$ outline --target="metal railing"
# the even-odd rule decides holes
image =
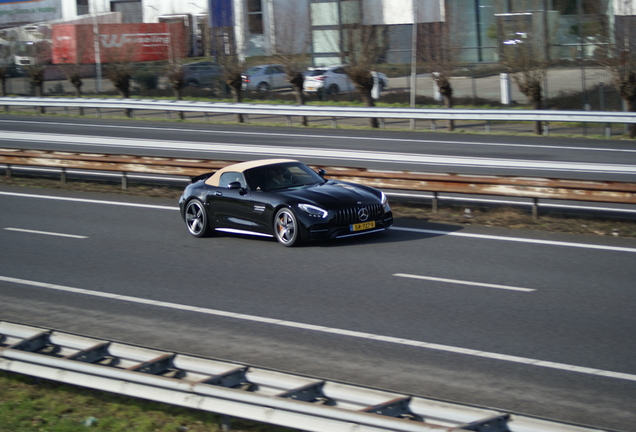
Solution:
[[[553,199],[628,204],[636,204],[636,183],[624,182],[559,179],[485,175],[472,175],[424,173],[408,171],[387,171],[362,168],[340,167],[332,167],[320,165],[313,168],[327,170],[329,178],[349,181],[385,189],[489,195],[543,199]],[[125,173],[137,173],[192,177],[222,168],[238,161],[192,159],[164,157],[150,157],[131,155],[116,155],[64,152],[45,150],[31,150],[0,148],[0,163],[6,164],[6,175],[11,176],[11,166],[29,166],[52,167],[60,169],[62,182],[65,182],[65,174],[68,169],[120,172],[123,176],[122,187],[126,188]]]
[[[438,211],[438,193],[447,193],[528,198],[533,199],[532,212],[534,218],[538,218],[538,205],[540,199],[579,201],[619,204],[636,204],[636,183],[504,176],[490,176],[424,173],[407,171],[384,171],[361,168],[314,166],[315,169],[324,168],[331,179],[350,181],[382,189],[433,192],[432,204],[433,212]],[[132,173],[171,176],[192,177],[222,168],[238,161],[206,160],[163,157],[147,157],[132,155],[116,155],[62,152],[46,150],[28,150],[0,148],[0,163],[5,165],[6,175],[10,177],[12,173],[12,167],[21,166],[54,168],[59,170],[62,183],[66,182],[67,170],[83,170],[91,172],[114,172],[121,176],[122,188],[127,189],[128,174]]]
[[[124,110],[131,113],[135,111],[183,112],[217,114],[231,114],[279,116],[287,118],[287,123],[291,125],[291,118],[296,116],[313,117],[326,117],[332,119],[332,126],[337,127],[337,118],[379,118],[382,124],[385,119],[402,120],[471,120],[487,122],[486,129],[490,129],[490,121],[530,121],[557,122],[596,123],[609,124],[636,124],[636,114],[628,112],[519,110],[445,109],[396,108],[362,107],[334,107],[299,105],[281,105],[230,103],[217,103],[196,101],[124,99],[10,97],[1,97],[0,106],[14,106],[38,108],[42,107],[81,108],[91,108],[100,110]]]
[[[399,432],[529,432],[600,432],[595,429],[493,410],[362,387],[316,378],[294,375],[240,364],[181,354],[8,322],[0,320],[0,370],[7,371],[149,400],[310,431],[325,432],[353,431],[368,432],[392,431]]]

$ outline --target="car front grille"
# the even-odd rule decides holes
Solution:
[[[339,225],[345,225],[362,222],[359,217],[359,213],[360,209],[366,208],[368,212],[368,218],[364,221],[369,221],[378,219],[383,213],[383,208],[382,204],[372,204],[374,205],[361,206],[353,208],[344,209],[337,211],[335,215],[332,220],[333,223]]]

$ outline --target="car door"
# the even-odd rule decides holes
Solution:
[[[246,183],[243,174],[239,172],[226,172],[220,177],[219,186],[213,189],[212,193],[208,195],[208,202],[218,228],[230,228],[242,230],[253,230],[254,224],[252,217],[252,205],[250,193],[247,189]]]
[[[286,74],[284,68],[280,66],[276,66],[272,68],[274,69],[273,75],[274,79],[274,86],[275,88],[279,88],[288,87],[289,85],[286,79]]]

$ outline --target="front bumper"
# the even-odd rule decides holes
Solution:
[[[382,214],[381,217],[374,219],[375,227],[359,231],[353,231],[351,224],[318,223],[303,224],[304,228],[301,233],[302,237],[306,240],[313,240],[339,238],[354,236],[373,233],[385,230],[392,226],[393,222],[393,216],[391,210]]]

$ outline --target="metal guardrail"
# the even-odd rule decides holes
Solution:
[[[295,375],[228,362],[153,349],[8,322],[0,320],[0,370],[23,374],[94,389],[283,426],[318,432],[377,432],[384,431],[407,432],[592,432],[601,430],[487,409],[395,393],[315,378]]]
[[[83,108],[135,110],[146,110],[172,112],[184,112],[280,116],[287,117],[290,124],[290,118],[295,116],[318,117],[331,117],[335,128],[337,118],[365,118],[417,120],[456,120],[497,121],[528,121],[635,124],[636,114],[628,112],[558,111],[554,110],[507,110],[447,109],[391,108],[365,107],[339,107],[230,103],[218,103],[195,101],[129,99],[119,99],[32,97],[0,97],[0,106]]]
[[[329,178],[349,181],[384,189],[433,192],[433,211],[437,211],[438,203],[438,193],[449,193],[533,198],[533,216],[538,217],[538,199],[567,200],[597,202],[617,204],[636,204],[636,183],[501,176],[486,176],[424,173],[404,171],[385,171],[356,168],[314,166],[326,170]],[[130,155],[114,155],[14,149],[0,148],[0,163],[6,164],[6,175],[10,177],[12,165],[54,167],[60,169],[63,183],[66,179],[66,171],[70,169],[105,171],[113,171],[122,173],[122,188],[127,188],[127,173],[141,173],[192,177],[227,166],[236,161],[227,161],[158,157],[146,157]]]

